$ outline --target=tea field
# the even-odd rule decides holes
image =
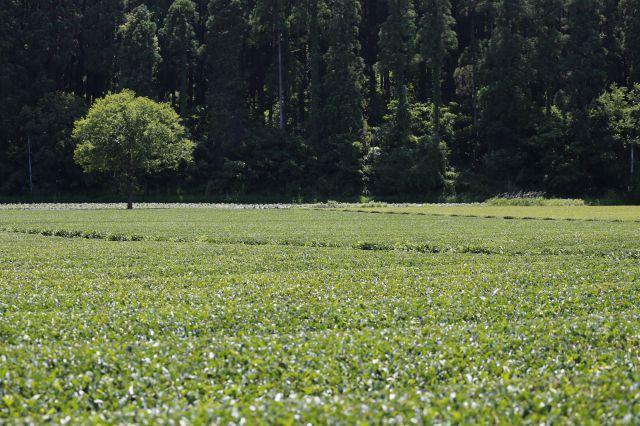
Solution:
[[[0,423],[279,424],[428,424],[471,423],[526,424],[638,424],[640,420],[640,224],[640,208],[589,211],[585,205],[568,208],[500,207],[501,213],[464,215],[464,209],[490,206],[303,208],[146,208],[130,211],[109,208],[87,209],[0,210]]]

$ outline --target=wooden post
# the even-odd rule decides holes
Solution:
[[[30,136],[28,135],[27,139],[28,151],[28,167],[29,183],[30,195],[33,196],[33,191],[32,170],[32,153],[30,140]]]
[[[635,168],[635,146],[632,142],[630,145],[630,170],[629,185],[629,189],[628,187],[629,192],[633,191],[634,180]]]
[[[280,29],[278,33],[278,69],[279,91],[279,125],[280,129],[284,129],[285,125],[284,99],[283,76],[283,70],[282,47],[282,29]]]

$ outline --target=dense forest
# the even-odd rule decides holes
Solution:
[[[140,192],[165,196],[184,194],[205,197],[239,194],[279,197],[357,197],[361,194],[402,199],[423,199],[469,194],[484,195],[525,190],[563,196],[632,196],[640,192],[634,173],[640,114],[640,0],[111,0],[5,0],[0,3],[0,196],[50,196],[113,194],[119,177],[112,174],[84,175],[73,159],[74,143],[71,136],[74,121],[82,117],[95,99],[128,88],[143,96],[170,103],[180,115],[196,147],[194,161],[177,172],[151,176],[141,182]]]

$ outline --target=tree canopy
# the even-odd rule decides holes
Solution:
[[[120,175],[126,181],[128,193],[128,208],[132,208],[132,197],[135,184],[141,176],[166,170],[176,170],[182,163],[191,162],[194,145],[186,136],[186,131],[180,123],[179,117],[169,104],[158,103],[144,97],[137,97],[130,89],[120,93],[108,95],[94,103],[86,116],[75,123],[72,137],[78,142],[74,154],[75,161],[88,173],[101,172],[110,172]]]

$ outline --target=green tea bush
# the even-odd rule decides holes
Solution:
[[[640,229],[634,221],[509,219],[298,209],[245,210],[219,209],[166,209],[160,210],[0,211],[0,424],[68,423],[87,424],[451,424],[455,423],[546,424],[639,424],[640,292]]]

